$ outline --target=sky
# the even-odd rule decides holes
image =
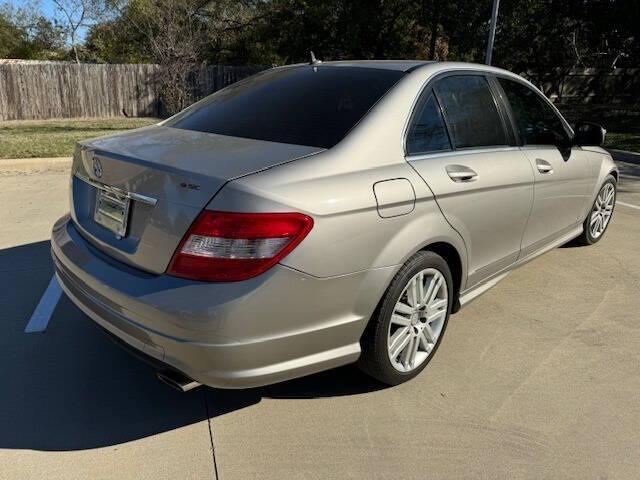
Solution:
[[[8,3],[13,5],[18,8],[27,5],[32,5],[35,3],[39,6],[44,16],[51,18],[54,16],[55,8],[51,0],[41,0],[37,1],[29,0],[8,0],[7,4]]]
[[[38,8],[42,15],[52,20],[56,15],[56,8],[52,0],[0,0],[0,4],[7,3],[16,8],[30,8],[34,7]],[[83,40],[87,30],[83,27],[79,32],[79,37],[81,41]]]

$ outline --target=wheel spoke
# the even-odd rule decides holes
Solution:
[[[399,301],[395,306],[394,311],[400,313],[408,315],[411,315],[414,311],[414,309],[408,305],[404,303]]]
[[[428,307],[431,310],[439,310],[446,307],[448,303],[447,299],[434,299],[434,301],[429,304]]]
[[[430,295],[429,300],[428,298],[427,305],[428,305],[432,303],[441,287],[443,282],[443,278],[442,277],[438,277],[435,281],[435,285],[433,290]]]
[[[434,289],[436,282],[436,278],[434,277],[430,277],[429,279],[429,283],[424,296],[422,300],[423,300],[424,303],[428,305],[429,301],[429,299]]]
[[[419,348],[420,342],[418,337],[414,337],[412,342],[411,344],[409,358],[409,368],[413,368],[415,364],[416,355]]]
[[[399,315],[393,314],[391,318],[391,322],[394,324],[409,327],[411,326],[411,320],[405,317]]]
[[[424,285],[424,274],[422,273],[418,275],[418,277],[415,282],[416,287],[415,288],[415,296],[417,304],[423,302],[424,296],[425,296]]]
[[[389,344],[390,344],[389,349],[390,357],[395,360],[407,345],[412,338],[410,334],[410,329],[406,327],[398,329],[391,338]]]
[[[405,369],[410,369],[411,365],[410,361],[412,354],[413,346],[415,342],[415,337],[411,335],[408,335],[409,339],[407,346],[402,351],[400,360]]]
[[[610,204],[613,199],[614,195],[614,191],[612,187],[607,193],[606,199],[605,202],[606,205]]]
[[[433,330],[429,324],[426,324],[423,333],[430,344],[431,343],[435,343],[436,337],[436,336]]]
[[[416,278],[412,279],[407,288],[407,300],[410,306],[415,308],[419,301],[416,296],[416,289],[417,291],[416,282]]]
[[[420,343],[422,346],[425,352],[430,353],[430,352],[432,348],[433,342],[429,341],[428,334],[423,330],[419,337]]]
[[[427,317],[427,324],[430,324],[436,320],[446,315],[446,310],[440,310],[432,314]]]
[[[599,212],[594,212],[591,217],[590,225],[593,226],[596,221],[598,220],[599,216]]]

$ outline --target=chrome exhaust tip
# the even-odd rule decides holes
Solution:
[[[161,381],[176,390],[180,392],[186,392],[198,387],[201,386],[201,383],[195,381],[177,372],[169,371],[163,371],[161,372],[157,372],[156,377]]]

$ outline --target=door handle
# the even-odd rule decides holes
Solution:
[[[445,168],[448,175],[454,182],[471,182],[477,180],[478,176],[477,172],[470,168],[462,165],[447,165]]]
[[[537,158],[539,159],[536,159],[536,166],[538,170],[541,174],[551,174],[553,173],[553,169],[552,165],[548,162],[542,159]]]

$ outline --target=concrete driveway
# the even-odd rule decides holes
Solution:
[[[152,370],[113,344],[63,296],[58,303],[44,334],[27,334],[23,331],[52,276],[48,239],[52,222],[67,210],[68,173],[61,167],[38,172],[0,172],[0,439],[0,479],[49,478],[220,479],[471,478],[637,479],[640,471],[640,179],[630,162],[620,185],[619,204],[606,237],[593,248],[560,248],[525,266],[453,318],[436,357],[421,376],[399,387],[383,388],[348,367],[269,387],[239,392],[200,388],[186,394],[176,393],[156,380]]]

